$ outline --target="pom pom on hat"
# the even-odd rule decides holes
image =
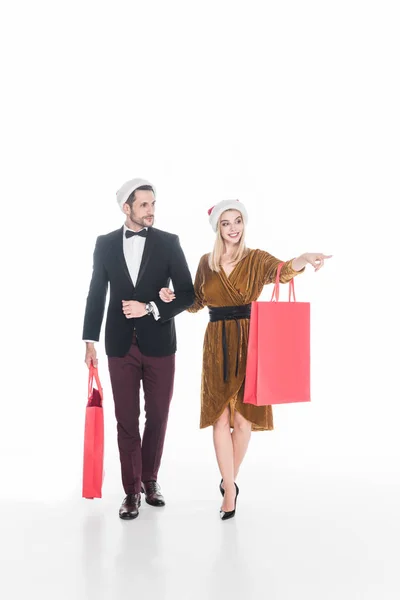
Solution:
[[[151,186],[153,190],[155,196],[156,192],[155,187],[148,181],[144,179],[139,178],[135,178],[124,183],[121,187],[116,194],[117,202],[123,212],[123,206],[133,192],[140,187],[145,186]]]
[[[245,224],[247,225],[248,219],[248,214],[246,209],[244,205],[238,200],[224,200],[212,207],[208,211],[209,221],[214,231],[217,232],[218,224],[221,214],[227,210],[235,210],[239,211],[242,215]]]

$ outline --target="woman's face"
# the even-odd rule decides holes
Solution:
[[[225,243],[233,245],[239,243],[241,238],[243,234],[244,227],[243,220],[242,216],[240,212],[236,210],[231,209],[226,211],[221,215],[220,220],[220,229],[221,235]]]

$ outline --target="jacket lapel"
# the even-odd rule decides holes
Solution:
[[[156,245],[156,236],[154,231],[150,226],[148,229],[148,233],[145,244],[141,263],[138,275],[136,284],[136,288],[138,287],[145,271],[148,267],[149,261]]]
[[[115,251],[115,255],[126,276],[131,284],[133,285],[132,279],[131,279],[125,258],[123,250],[123,227],[116,232],[115,245],[114,244]]]

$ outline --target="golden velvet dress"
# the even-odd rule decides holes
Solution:
[[[230,405],[231,427],[233,427],[234,410],[238,411],[242,416],[252,423],[252,430],[273,430],[273,416],[271,406],[256,406],[243,403],[249,329],[249,319],[240,319],[240,333],[234,320],[209,322],[205,334],[203,350],[203,361],[201,391],[201,410],[200,427],[204,428],[214,424],[223,412],[226,406]],[[187,311],[194,313],[207,306],[211,308],[246,305],[258,299],[265,285],[275,282],[278,265],[282,262],[265,251],[249,249],[247,254],[237,264],[229,276],[221,269],[218,273],[211,270],[208,263],[208,254],[203,256],[200,260],[195,279],[195,302]],[[284,262],[279,281],[286,283],[299,273],[292,268],[292,260]],[[223,373],[223,328],[225,324],[228,378],[225,382]],[[236,371],[237,357],[239,358],[237,376]]]

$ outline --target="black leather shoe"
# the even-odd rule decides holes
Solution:
[[[219,486],[220,491],[222,496],[224,497],[225,493],[225,491],[223,487],[222,486],[223,480],[222,478]],[[239,489],[237,485],[236,484],[235,482],[236,491],[237,489],[237,494],[239,493]]]
[[[238,498],[239,490],[239,489],[235,482],[236,493],[235,500],[235,506],[234,510],[225,512],[221,508],[220,513],[220,519],[224,521],[232,518],[235,516],[237,499]]]
[[[121,505],[119,512],[119,518],[126,520],[131,520],[137,518],[139,514],[139,508],[141,504],[141,498],[140,494],[128,494]]]
[[[149,481],[147,482],[142,482],[142,491],[145,495],[145,499],[147,504],[157,507],[161,507],[165,506],[165,502],[164,498],[161,493],[161,489],[159,485],[156,481]]]

